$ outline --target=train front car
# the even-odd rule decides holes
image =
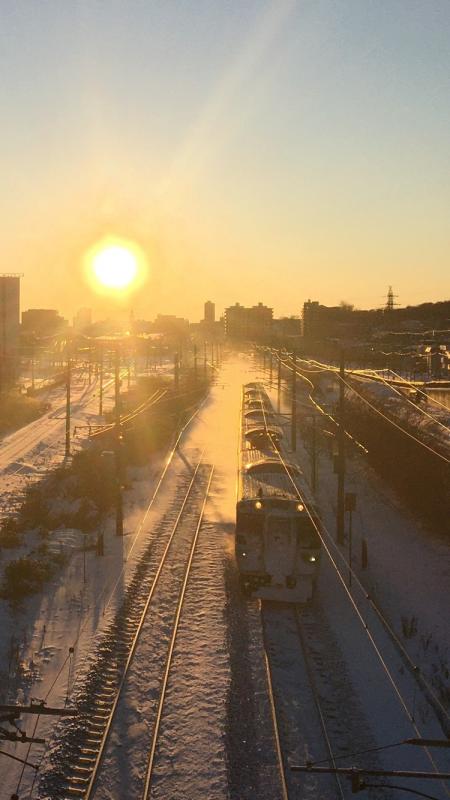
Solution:
[[[271,404],[262,387],[258,387],[260,401],[265,404],[261,420],[248,415],[248,394],[244,386],[243,400],[235,549],[242,584],[246,592],[254,596],[279,601],[304,603],[311,599],[314,590],[320,558],[320,541],[309,513],[299,498],[293,481],[300,477],[298,468],[281,460],[278,448],[282,435],[281,429],[274,423]]]

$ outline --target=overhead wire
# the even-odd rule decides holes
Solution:
[[[428,418],[448,432],[450,433],[450,427],[446,425],[437,419],[420,406],[419,406],[407,397],[397,388],[390,382],[384,378],[380,376],[377,380],[381,381],[397,395],[402,399],[412,406],[413,406],[415,410],[421,413]]]
[[[295,481],[283,456],[275,441],[271,439],[274,448],[299,499],[303,504],[313,526],[316,531],[337,576],[370,642],[403,710],[417,737],[421,739],[421,733],[396,682],[367,622],[354,599],[338,566],[326,543],[317,523],[310,510],[303,494]],[[337,547],[323,521],[319,518],[322,529],[333,546],[346,565],[366,599],[370,602],[371,598],[355,573]],[[438,772],[438,768],[428,747],[423,748],[435,772]],[[450,791],[444,783],[446,794],[450,797]],[[267,430],[266,416],[263,409],[265,424]],[[450,718],[449,714],[444,709],[446,716]]]
[[[365,403],[380,416],[407,436],[421,446],[445,462],[450,464],[450,459],[433,448],[431,447],[408,431],[380,410],[363,395],[343,378],[342,376],[338,375],[338,378]]]

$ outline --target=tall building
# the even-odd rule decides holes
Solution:
[[[260,302],[255,306],[249,308],[242,306],[238,303],[233,306],[228,307],[225,311],[225,331],[228,338],[243,340],[258,341],[269,340],[271,335],[273,315],[273,310]]]
[[[215,321],[215,304],[210,301],[206,301],[204,305],[204,322],[208,325],[214,325]]]
[[[17,371],[19,336],[20,314],[20,274],[0,274],[0,391],[13,382]]]
[[[311,301],[310,299],[304,303],[302,320],[303,336],[309,339],[315,338],[318,334],[319,330],[320,306],[318,301]]]

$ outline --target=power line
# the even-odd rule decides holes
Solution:
[[[301,491],[297,485],[275,441],[272,441],[273,446],[299,499],[302,503],[319,537],[336,574],[375,652],[386,675],[412,727],[419,738],[421,734],[397,684],[367,623],[346,584],[346,580],[341,573],[338,566],[329,549]],[[352,573],[359,587],[370,603],[369,596],[357,577],[340,552],[322,520],[320,519],[321,525],[328,538]],[[425,751],[429,760],[433,767],[435,772],[439,771],[428,748],[426,746]],[[267,421],[264,408],[263,411],[265,426],[267,432]],[[450,797],[450,791],[444,786],[446,793]]]
[[[338,376],[341,381],[362,400],[378,414],[388,422],[414,441],[445,462],[450,464],[450,459],[438,452],[405,429],[381,411],[359,392],[341,376]]]

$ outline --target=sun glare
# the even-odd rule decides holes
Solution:
[[[127,293],[134,289],[146,279],[146,261],[142,250],[135,243],[108,239],[98,243],[87,253],[85,261],[88,279],[94,289],[98,292],[112,294],[119,296]]]
[[[135,279],[138,269],[137,261],[133,253],[124,247],[118,246],[110,246],[99,252],[93,259],[93,270],[98,281],[105,286],[111,288],[121,289],[127,286]]]

